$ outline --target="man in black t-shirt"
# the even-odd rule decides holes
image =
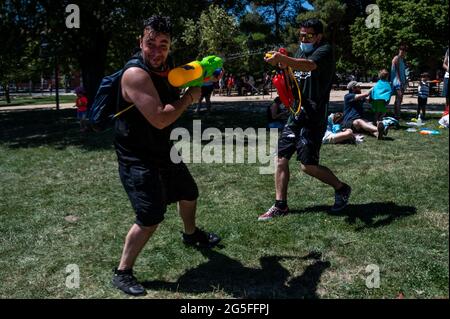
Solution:
[[[140,51],[125,65],[120,85],[119,109],[123,110],[130,105],[135,105],[116,119],[114,143],[119,165],[119,175],[136,214],[135,222],[127,234],[120,263],[113,276],[113,285],[124,292],[133,295],[145,294],[145,289],[134,277],[132,268],[140,252],[164,218],[167,204],[176,202],[184,225],[183,242],[188,245],[209,248],[217,244],[221,240],[217,235],[205,232],[196,227],[195,218],[198,189],[195,182],[184,163],[173,163],[171,155],[173,144],[170,140],[171,125],[190,105],[200,97],[200,87],[189,88],[180,100],[178,90],[169,84],[167,74],[169,70],[168,57],[171,41],[171,23],[167,17],[154,16],[145,21],[143,34],[140,40]]]
[[[258,220],[268,220],[288,213],[287,196],[287,190],[289,178],[289,161],[292,155],[297,151],[297,159],[301,164],[302,171],[333,187],[335,191],[335,202],[331,210],[335,212],[339,211],[346,207],[351,191],[351,187],[342,182],[326,167],[319,165],[319,153],[327,123],[327,107],[335,69],[335,64],[331,46],[323,40],[323,26],[319,19],[310,19],[303,22],[300,29],[300,47],[294,58],[289,57],[278,52],[270,52],[272,55],[264,60],[272,65],[283,64],[295,70],[295,76],[298,82],[301,95],[301,104],[302,110],[297,114],[292,114],[280,136],[278,143],[278,156],[275,176],[276,196],[275,204],[265,213],[259,216]]]

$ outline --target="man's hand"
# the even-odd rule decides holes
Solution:
[[[265,54],[264,61],[274,66],[275,66],[280,62],[280,57],[282,54],[276,51],[270,51]]]
[[[192,100],[191,104],[196,102],[200,99],[201,93],[201,87],[190,87],[186,92],[185,94],[187,94],[191,96],[192,98]]]

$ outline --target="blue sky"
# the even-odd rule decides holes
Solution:
[[[308,0],[290,0],[289,3],[292,4],[296,3],[301,2],[302,6],[303,7],[308,10],[313,10],[314,8],[310,3]],[[249,4],[247,7],[247,11],[251,12],[251,8]]]
[[[313,10],[314,9],[312,5],[307,1],[306,0],[303,4],[303,7],[309,10]]]

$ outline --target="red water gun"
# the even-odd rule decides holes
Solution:
[[[297,114],[301,111],[301,96],[299,88],[296,80],[290,67],[282,69],[278,70],[275,76],[273,77],[272,82],[277,91],[281,101],[287,108],[289,108],[292,113]],[[294,80],[298,90],[299,99],[299,103],[296,111],[293,110],[295,99],[292,92],[291,86],[289,83],[289,78],[291,78]],[[286,49],[281,48],[277,51],[282,54],[287,55]],[[267,53],[265,58],[269,58],[273,55],[271,53]]]

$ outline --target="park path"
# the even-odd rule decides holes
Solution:
[[[217,102],[223,103],[232,102],[272,101],[277,95],[275,91],[270,95],[240,96],[223,96],[215,95],[211,97],[212,103]],[[56,103],[48,103],[50,104],[29,105],[7,106],[0,106],[0,112],[13,111],[38,110],[49,109],[56,109]],[[428,99],[429,111],[440,111],[444,109],[445,103],[445,97],[431,97]],[[343,105],[344,95],[348,92],[344,90],[332,90],[330,96],[330,104]],[[403,100],[402,108],[406,110],[415,110],[417,107],[417,96],[406,95]],[[75,112],[74,103],[60,103],[60,109],[73,109]],[[392,97],[389,107],[393,107],[394,97]]]

